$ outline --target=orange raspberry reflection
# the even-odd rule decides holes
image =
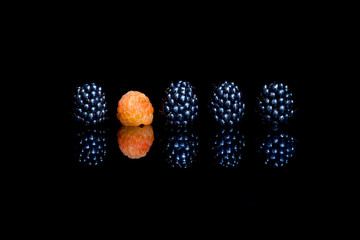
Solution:
[[[117,133],[117,138],[120,149],[124,155],[132,159],[138,159],[144,157],[148,152],[153,143],[154,139],[154,134],[152,126],[148,125],[149,126],[137,127],[122,126]]]

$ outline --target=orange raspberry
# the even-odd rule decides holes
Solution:
[[[152,126],[134,127],[122,126],[117,133],[118,144],[120,149],[124,155],[132,159],[138,159],[144,157],[150,149],[153,143],[154,139],[154,134]]]
[[[140,92],[136,91],[130,91],[123,96],[118,103],[117,113],[117,117],[124,126],[131,126],[150,125],[153,120],[153,115],[154,109],[148,97],[144,94]]]

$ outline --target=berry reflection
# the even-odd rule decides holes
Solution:
[[[198,153],[199,144],[199,140],[198,136],[194,131],[190,129],[180,128],[170,129],[170,135],[167,140],[165,147],[166,158],[168,163],[171,167],[178,168],[188,168],[192,167],[195,161],[196,156]]]
[[[107,141],[106,136],[106,131],[104,130],[89,129],[78,133],[79,142],[77,146],[77,160],[80,165],[85,166],[95,166],[102,165],[104,161],[106,154]]]
[[[285,133],[281,132],[272,132],[267,135],[263,140],[260,145],[259,149],[260,153],[264,155],[265,161],[265,165],[268,166],[277,168],[278,167],[283,167],[288,164],[290,159],[294,156],[296,147],[296,142],[295,138]]]
[[[139,127],[135,127],[123,126],[118,130],[117,135],[118,144],[120,149],[123,154],[131,159],[139,159],[145,157],[149,151],[153,143],[154,139],[154,134],[152,126],[148,124],[148,126]]]
[[[221,167],[229,168],[238,166],[242,158],[242,156],[245,146],[245,142],[244,135],[240,135],[240,131],[233,128],[223,128],[219,130],[211,143],[211,149],[213,153],[216,160],[216,164]]]

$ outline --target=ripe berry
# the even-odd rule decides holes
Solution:
[[[242,94],[237,85],[233,82],[229,82],[225,81],[219,85],[214,87],[214,91],[213,91],[210,103],[210,110],[212,115],[216,122],[220,123],[222,125],[234,126],[234,125],[238,124],[244,115],[245,108],[245,104],[242,98]]]
[[[175,83],[171,83],[170,87],[166,91],[166,95],[164,101],[163,109],[163,113],[165,116],[169,124],[175,126],[187,126],[192,124],[198,116],[198,100],[196,95],[194,92],[193,88],[189,82],[179,80],[179,81]]]
[[[282,83],[272,83],[268,85],[264,85],[263,89],[260,95],[258,103],[259,104],[260,112],[262,119],[269,123],[276,125],[282,124],[286,124],[294,115],[294,107],[293,94],[289,90],[288,86]]]
[[[117,117],[124,126],[131,126],[150,125],[153,120],[153,115],[154,109],[148,97],[144,94],[140,92],[136,91],[129,91],[119,100],[118,104],[117,113]]]
[[[76,92],[74,94],[74,115],[76,120],[83,123],[88,126],[91,125],[96,125],[105,121],[107,112],[107,105],[105,97],[105,93],[103,92],[102,88],[94,83],[89,84],[85,84],[82,86],[77,88]]]

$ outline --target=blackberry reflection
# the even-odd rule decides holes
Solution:
[[[183,128],[171,128],[169,131],[167,140],[165,144],[164,153],[165,151],[165,157],[168,165],[174,168],[189,168],[193,166],[197,155],[199,151],[199,138],[193,129]]]
[[[294,156],[296,148],[296,142],[295,138],[288,134],[281,132],[270,132],[261,142],[259,149],[260,154],[264,157],[264,162],[265,166],[273,167],[276,168],[281,167],[285,167]]]
[[[90,129],[78,132],[78,143],[76,147],[76,153],[77,165],[82,166],[98,166],[103,164],[107,153],[106,148],[107,150],[107,143],[106,130]]]
[[[227,128],[223,128],[219,130],[213,138],[211,142],[211,149],[213,156],[216,161],[216,165],[220,167],[230,168],[237,167],[243,158],[243,154],[245,146],[245,140],[244,135],[240,133],[240,130],[230,127]]]

